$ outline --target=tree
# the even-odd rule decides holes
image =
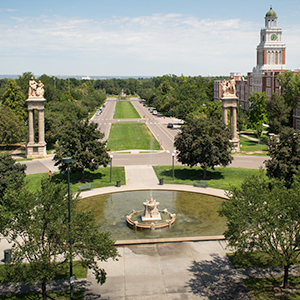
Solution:
[[[298,167],[300,164],[300,134],[297,130],[290,128],[285,128],[279,135],[280,139],[279,143],[275,138],[270,139],[268,143],[268,149],[269,155],[271,159],[265,161],[265,165],[267,170],[267,175],[271,178],[277,178],[285,181],[286,186],[290,186],[293,181],[293,176],[298,173]]]
[[[62,183],[57,183],[44,179],[41,183],[41,189],[35,192],[30,192],[24,187],[18,192],[12,189],[4,196],[4,202],[0,207],[0,212],[4,217],[1,221],[1,231],[7,238],[9,242],[13,243],[12,250],[12,257],[10,261],[6,266],[6,276],[10,279],[29,282],[41,282],[43,299],[47,299],[46,290],[46,283],[54,278],[54,274],[59,272],[62,268],[64,264],[68,263],[71,258],[75,258],[85,267],[91,268],[98,282],[102,284],[106,281],[106,274],[105,270],[98,267],[97,261],[105,261],[109,258],[115,259],[118,255],[114,243],[110,238],[110,233],[99,231],[92,213],[76,209],[77,205],[80,200],[76,197],[72,198],[71,203],[72,213],[71,232],[69,231],[68,212],[68,203],[67,186]],[[70,239],[72,239],[72,248],[69,243]]]
[[[26,113],[25,106],[25,97],[20,88],[16,83],[16,81],[12,79],[9,79],[6,86],[5,91],[2,97],[2,105],[10,108],[15,114],[17,116],[22,120],[24,121],[27,115]]]
[[[18,143],[24,140],[24,133],[25,131],[23,123],[14,113],[10,108],[5,106],[1,106],[0,109],[0,129],[1,127],[0,136],[0,144],[2,144],[6,145]]]
[[[0,155],[0,205],[6,190],[9,188],[16,190],[20,189],[22,187],[25,176],[26,176],[25,171],[27,167],[18,163],[15,163],[15,160],[11,158],[12,157],[8,154],[3,154],[5,155]]]
[[[58,165],[60,170],[66,170],[66,165],[62,163],[63,157],[72,157],[72,162],[70,165],[71,171],[80,171],[82,176],[80,180],[84,181],[84,171],[86,168],[92,171],[96,170],[101,165],[107,166],[109,159],[106,149],[106,142],[101,142],[101,140],[104,136],[97,128],[98,124],[91,122],[87,119],[84,121],[74,122],[69,124],[59,138],[56,146],[56,150],[54,158],[56,167]]]
[[[277,134],[282,130],[284,125],[287,125],[289,116],[290,110],[280,96],[275,93],[273,93],[271,97],[271,99],[266,101],[266,107],[269,123],[269,132]]]
[[[268,119],[267,120],[266,102],[268,98],[264,92],[262,93],[254,92],[252,96],[250,97],[248,101],[250,104],[250,108],[248,114],[248,118],[251,126],[257,130],[258,137],[259,136],[260,136],[262,132],[262,127],[263,123],[267,123]]]
[[[178,152],[177,158],[181,163],[186,164],[191,167],[199,163],[204,172],[203,178],[206,178],[206,169],[210,166],[213,170],[216,165],[227,166],[232,160],[231,152],[232,146],[229,140],[231,135],[230,131],[225,126],[221,121],[216,119],[210,120],[203,117],[195,117],[194,119],[186,121],[182,128],[181,132],[176,136],[174,144]]]
[[[230,246],[237,250],[242,252],[249,251],[256,251],[266,253],[276,261],[279,265],[284,267],[284,276],[283,287],[287,288],[289,266],[298,262],[299,251],[300,223],[300,204],[299,200],[300,186],[299,176],[295,181],[291,189],[287,189],[282,182],[276,179],[268,180],[262,172],[260,175],[249,177],[242,183],[241,188],[233,188],[227,194],[229,199],[223,202],[220,212],[221,216],[225,216],[227,223],[227,229],[224,234]]]
[[[279,74],[277,78],[278,78],[280,85],[283,89],[283,97],[285,101],[285,102],[291,109],[295,108],[299,104],[300,94],[300,73],[297,73],[295,76],[293,71],[287,71],[282,74]]]

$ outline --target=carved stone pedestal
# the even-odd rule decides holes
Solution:
[[[41,144],[37,143],[27,143],[26,146],[26,157],[29,158],[42,157],[46,157],[47,153],[46,152],[46,143]]]
[[[238,152],[240,151],[239,142],[239,137],[237,133],[237,104],[238,98],[234,95],[227,95],[229,96],[224,96],[221,98],[222,104],[222,120],[225,125],[228,126],[228,115],[227,110],[230,109],[230,129],[232,133],[232,138],[230,141],[233,145],[233,151]]]

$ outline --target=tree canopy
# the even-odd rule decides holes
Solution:
[[[6,190],[9,188],[12,189],[17,190],[21,188],[23,184],[25,176],[26,176],[25,171],[27,167],[26,166],[19,163],[16,163],[14,159],[13,160],[9,154],[3,154],[5,155],[0,155],[0,205]]]
[[[281,131],[282,131],[283,127],[287,125],[288,123],[289,116],[290,110],[288,106],[285,103],[280,96],[275,93],[273,93],[270,99],[266,101],[266,108],[268,116],[269,124],[268,122],[269,128],[269,132],[277,134]]]
[[[5,106],[1,106],[0,109],[0,144],[8,145],[22,142],[24,140],[25,134],[25,130],[23,121],[18,117],[15,114],[10,108]]]
[[[4,93],[2,97],[2,105],[10,108],[15,114],[17,116],[24,122],[26,114],[25,99],[25,97],[20,88],[17,84],[15,80],[11,79],[9,79],[5,87],[5,89]]]
[[[242,183],[241,188],[232,188],[227,194],[229,199],[223,202],[220,214],[226,218],[227,224],[227,229],[224,234],[230,246],[239,251],[257,251],[269,254],[279,265],[284,267],[284,288],[287,287],[288,277],[288,269],[291,264],[298,263],[299,250],[300,222],[300,203],[299,199],[300,187],[299,176],[294,182],[291,189],[287,189],[282,182],[276,179],[268,180],[266,176],[262,173],[258,176],[253,176],[247,179]]]
[[[57,183],[44,179],[41,183],[41,188],[35,192],[30,192],[24,187],[18,191],[11,189],[4,196],[0,211],[2,218],[0,224],[1,233],[6,236],[9,242],[13,243],[11,260],[6,265],[6,277],[13,280],[31,282],[41,282],[43,298],[47,300],[46,291],[46,282],[53,279],[55,273],[60,271],[64,263],[69,262],[71,258],[77,260],[85,267],[91,268],[98,282],[102,284],[106,281],[106,271],[98,266],[97,262],[105,261],[109,258],[115,259],[118,255],[113,241],[108,232],[100,232],[97,226],[92,212],[83,211],[76,209],[79,199],[78,197],[71,197],[71,233],[69,229],[67,184]],[[68,242],[72,238],[72,249]]]
[[[280,84],[283,89],[283,97],[285,101],[286,104],[292,109],[296,107],[299,103],[300,95],[300,73],[298,73],[294,75],[294,71],[287,71],[282,74],[278,74],[278,79]]]
[[[215,169],[213,168],[218,165],[227,166],[232,160],[231,152],[232,146],[231,142],[229,141],[231,134],[222,122],[216,119],[208,119],[204,117],[195,117],[194,119],[188,120],[184,124],[180,133],[175,138],[174,144],[178,153],[177,155],[178,161],[191,167],[200,164],[204,171],[204,179],[206,176],[206,169],[209,168]]]
[[[87,119],[84,121],[70,123],[61,134],[57,143],[54,159],[56,161],[55,165],[59,167],[60,170],[66,170],[66,165],[61,162],[64,157],[72,157],[72,162],[70,165],[71,171],[75,172],[77,171],[81,172],[82,176],[81,180],[84,180],[84,170],[88,169],[92,171],[96,170],[101,165],[106,166],[110,159],[107,153],[106,146],[106,142],[101,142],[101,140],[104,136],[97,128],[98,124],[91,122]]]
[[[300,134],[297,130],[290,128],[284,128],[279,135],[279,141],[275,138],[271,138],[268,143],[268,152],[271,159],[265,161],[265,165],[267,170],[267,174],[271,179],[271,177],[280,179],[285,181],[286,185],[289,186],[293,183],[293,176],[298,173],[298,168],[300,164]]]
[[[253,92],[252,96],[250,97],[249,98],[248,102],[250,103],[250,107],[248,113],[248,119],[251,126],[257,130],[257,133],[260,137],[262,130],[262,126],[263,124],[268,122],[266,106],[266,102],[268,99],[265,93]]]

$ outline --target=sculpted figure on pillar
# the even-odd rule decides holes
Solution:
[[[29,81],[29,84],[28,97],[35,97],[36,95],[37,84],[35,80],[34,80],[32,76]]]
[[[44,92],[44,87],[43,83],[39,80],[38,84],[31,76],[31,80],[30,78],[29,82],[28,97],[30,98],[35,97],[39,98],[43,98]]]
[[[229,81],[227,81],[224,79],[222,83],[222,97],[236,97],[236,93],[235,80],[233,76],[231,76]]]
[[[44,87],[43,83],[39,80],[38,85],[36,92],[36,96],[39,97],[43,97],[44,93],[44,88],[42,87]]]

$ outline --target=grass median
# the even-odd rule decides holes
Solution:
[[[70,188],[71,192],[78,192],[78,185],[91,184],[92,188],[97,188],[116,185],[116,181],[119,180],[121,181],[121,184],[125,184],[125,172],[124,167],[112,167],[112,182],[110,182],[110,167],[105,167],[107,168],[102,167],[95,171],[86,171],[85,175],[85,179],[87,179],[87,183],[77,182],[81,177],[81,173],[70,174]],[[31,174],[26,176],[27,186],[30,191],[34,191],[40,188],[42,178],[48,178],[48,173],[41,173],[37,174]],[[67,185],[67,176],[66,173],[64,178],[60,172],[55,172],[52,176],[51,180],[59,182],[64,181]]]
[[[116,104],[115,113],[113,118],[116,119],[137,119],[141,118],[140,116],[134,107],[131,102],[127,101],[118,101]]]
[[[107,148],[113,151],[129,150],[133,149],[150,150],[159,150],[160,146],[156,139],[146,125],[146,124],[139,122],[119,122],[112,124],[111,128],[110,133],[108,140]]]
[[[172,166],[152,166],[158,178],[164,178],[164,183],[171,184],[180,184],[193,185],[195,181],[202,180],[207,182],[209,187],[227,190],[232,186],[239,187],[244,180],[249,176],[255,175],[259,173],[259,169],[230,168],[223,168],[219,167],[214,170],[210,169],[207,170],[207,179],[202,179],[203,175],[203,169],[200,167],[194,167],[192,168],[184,166],[175,166],[174,171],[174,182],[172,176]]]

